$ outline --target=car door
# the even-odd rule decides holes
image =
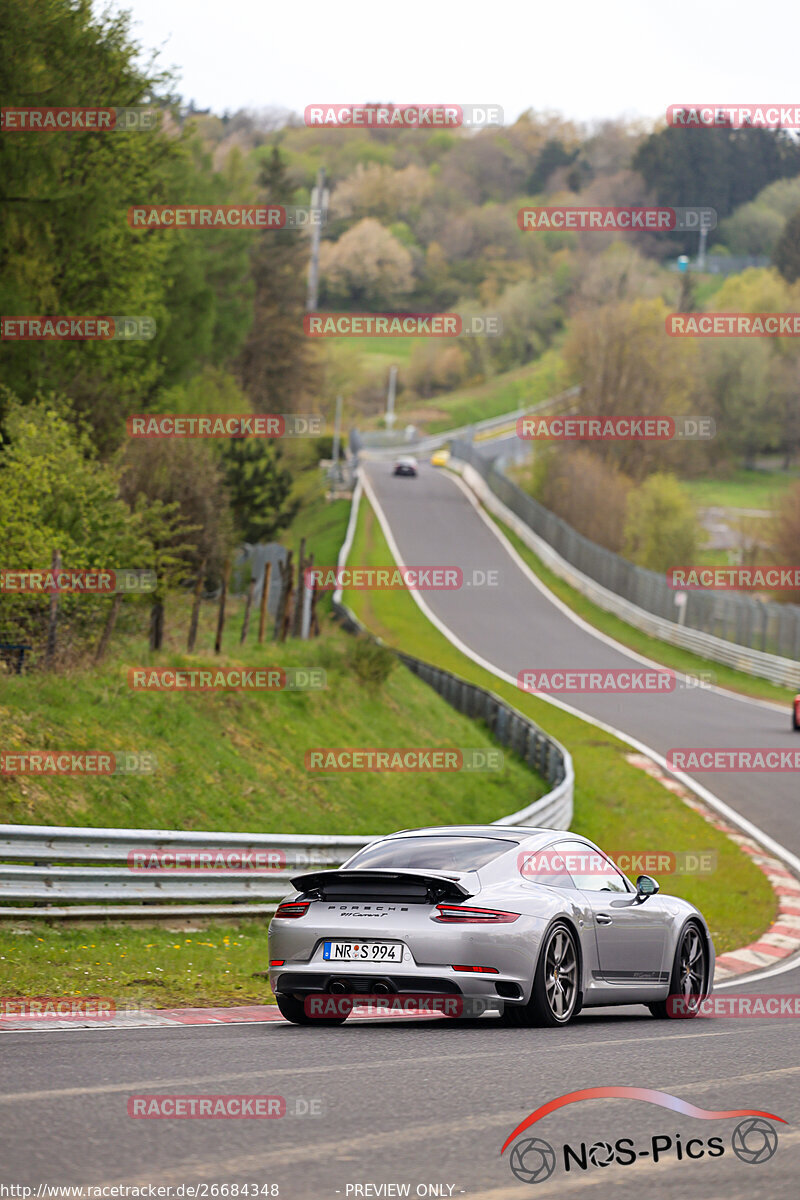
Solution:
[[[564,841],[557,845],[577,889],[582,893],[593,916],[601,978],[613,983],[644,986],[668,981],[666,958],[668,923],[668,916],[657,895],[642,903],[637,901],[635,891],[609,858],[587,844],[575,841]]]

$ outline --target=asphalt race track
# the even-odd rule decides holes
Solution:
[[[425,603],[465,645],[489,662],[515,678],[525,668],[629,668],[638,662],[580,628],[527,579],[449,473],[423,464],[416,479],[394,478],[389,463],[368,462],[363,469],[387,518],[403,561],[408,565],[445,565],[461,567],[466,578],[474,569],[499,572],[500,586],[424,592]],[[662,694],[626,695],[587,693],[552,693],[572,707],[618,729],[664,755],[669,749],[695,747],[769,747],[798,748],[800,736],[792,731],[790,711],[695,686]],[[799,787],[794,773],[704,773],[693,775],[704,786],[792,852],[800,854]]]
[[[4,1180],[36,1189],[41,1183],[172,1187],[171,1196],[231,1195],[212,1185],[275,1185],[284,1200],[393,1196],[513,1197],[634,1196],[737,1200],[758,1193],[767,1200],[796,1197],[800,1154],[797,1020],[774,1018],[657,1022],[644,1008],[583,1013],[567,1030],[506,1030],[488,1018],[462,1025],[445,1019],[352,1021],[336,1029],[298,1028],[280,1023],[216,1027],[7,1032],[0,1036],[0,1155]],[[544,597],[514,564],[450,477],[424,466],[418,479],[392,479],[387,464],[372,463],[367,470],[406,563],[500,569],[504,586],[425,595],[434,612],[473,650],[513,675],[526,666],[630,666],[626,657],[582,631]],[[667,696],[636,698],[572,695],[568,702],[663,752],[673,746],[794,745],[786,713],[705,691],[680,691]],[[782,775],[738,777],[730,774],[702,778],[717,796],[797,853],[796,784]],[[144,1094],[283,1096],[287,1115],[275,1120],[133,1120],[127,1114],[128,1098]],[[500,1154],[504,1141],[534,1108],[571,1091],[610,1085],[661,1091],[706,1111],[755,1110],[771,1114],[778,1147],[748,1126],[751,1117],[686,1115],[641,1098],[593,1098],[549,1113]],[[736,993],[797,993],[800,973],[798,968],[732,987]],[[538,1182],[511,1173],[512,1151],[522,1140],[530,1145],[516,1162],[520,1173],[540,1171]],[[619,1139],[630,1161],[602,1165],[610,1155],[620,1158]]]
[[[756,1109],[780,1116],[777,1151],[767,1163],[743,1163],[732,1151],[732,1135],[740,1120],[687,1117],[639,1100],[607,1099],[577,1103],[545,1117],[524,1136],[543,1138],[555,1151],[555,1171],[531,1193],[537,1196],[603,1195],[592,1185],[614,1188],[617,1196],[692,1197],[701,1200],[749,1198],[756,1187],[769,1200],[796,1197],[800,1142],[797,1126],[798,1067],[787,1051],[796,1023],[779,1019],[656,1021],[642,1008],[582,1015],[566,1030],[523,1030],[498,1028],[488,1017],[465,1028],[449,1021],[356,1022],[328,1030],[274,1024],[195,1029],[9,1033],[2,1035],[0,1122],[4,1179],[21,1183],[168,1185],[190,1185],[234,1183],[279,1184],[279,1196],[293,1200],[382,1195],[380,1191],[346,1191],[356,1185],[407,1184],[413,1197],[423,1185],[445,1185],[438,1195],[507,1198],[526,1196],[532,1186],[515,1178],[501,1147],[513,1130],[541,1103],[574,1090],[611,1084],[655,1088],[707,1110]],[[272,1120],[131,1120],[127,1115],[127,1097],[144,1093],[283,1095],[290,1113],[314,1102],[320,1115]],[[575,1149],[633,1138],[636,1163],[563,1169],[564,1143]],[[718,1136],[725,1151],[717,1158],[677,1159],[678,1136],[697,1153]],[[652,1138],[672,1138],[672,1148],[654,1163]],[[754,988],[788,991],[791,974]]]

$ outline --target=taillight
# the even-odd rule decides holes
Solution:
[[[482,973],[499,973],[498,969],[492,967],[484,966],[453,965],[451,969],[457,972]]]
[[[446,923],[484,923],[488,924],[507,923],[517,920],[520,914],[511,912],[466,906],[458,904],[437,904],[436,909],[438,915],[432,916],[435,921]]]
[[[269,961],[269,967],[276,967],[285,965],[285,960],[280,960],[277,959]]]
[[[275,918],[299,918],[304,916],[307,912],[310,906],[310,902],[286,902],[279,905],[275,913]]]

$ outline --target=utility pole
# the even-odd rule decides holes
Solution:
[[[340,481],[341,475],[339,463],[341,432],[342,400],[342,395],[337,395],[336,402],[332,457],[333,461],[332,472],[333,481],[337,483]]]
[[[699,248],[697,264],[697,269],[702,272],[705,268],[706,242],[708,229],[704,226],[700,229],[699,238]]]
[[[391,432],[393,430],[395,418],[395,405],[396,383],[398,368],[394,365],[390,367],[390,371],[385,421],[387,430]]]
[[[320,167],[317,174],[317,183],[311,194],[311,208],[319,211],[319,220],[313,220],[311,231],[311,257],[309,267],[306,312],[316,312],[318,297],[319,255],[322,225],[326,219],[329,200],[329,192],[325,185],[325,169]]]

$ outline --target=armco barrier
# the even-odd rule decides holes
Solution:
[[[765,603],[739,593],[689,592],[684,625],[663,615],[674,606],[675,591],[669,589],[664,575],[638,567],[588,540],[516,486],[503,472],[503,460],[486,461],[469,443],[459,442],[451,445],[451,463],[487,510],[507,524],[552,571],[599,606],[654,637],[707,658],[783,686],[800,690],[800,614],[799,606]],[[742,643],[757,640],[786,648],[795,657],[787,657]],[[718,636],[702,626],[716,625],[731,636]]]
[[[305,869],[338,865],[375,838],[369,835],[341,836],[265,834],[10,825],[0,825],[0,918],[114,917],[204,915],[255,916],[273,911],[281,897],[291,890],[290,877]],[[281,851],[285,857],[285,868],[264,874],[249,870],[238,873],[209,869],[132,870],[127,859],[132,851],[151,850],[179,851],[255,849]],[[11,902],[23,902],[26,907],[11,907]]]

